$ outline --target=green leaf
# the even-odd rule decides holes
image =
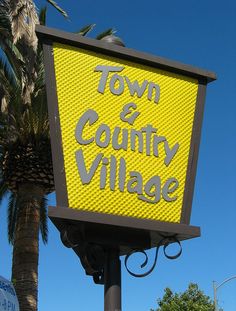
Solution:
[[[8,191],[7,186],[4,180],[1,180],[0,185],[0,205],[3,199],[6,195]]]
[[[62,9],[55,1],[51,0],[47,0],[48,3],[52,5],[55,9],[61,13],[64,17],[68,19],[68,15],[65,10]]]
[[[162,299],[157,299],[158,307],[155,311],[185,311],[183,310],[190,311],[213,311],[215,310],[213,301],[211,301],[210,297],[204,294],[204,292],[200,290],[197,284],[190,283],[187,289],[182,293],[173,293],[171,289],[167,287],[164,292]]]
[[[40,228],[42,239],[44,244],[47,244],[48,240],[48,226],[47,219],[48,221],[47,212],[47,200],[44,196],[41,202],[40,209]]]
[[[8,203],[8,239],[10,244],[13,244],[14,242],[15,231],[16,227],[16,223],[18,211],[17,197],[15,194],[11,193]]]
[[[106,30],[100,34],[95,38],[98,40],[100,40],[105,37],[109,35],[115,34],[116,32],[116,30],[112,28],[110,28]]]
[[[78,34],[84,36],[88,34],[95,26],[97,24],[91,24],[89,25],[88,25],[84,27],[77,32]]]
[[[40,25],[46,25],[47,8],[46,6],[42,8],[41,8],[39,13],[39,17]]]
[[[24,69],[23,67],[25,63],[24,59],[21,53],[17,47],[17,46],[13,44],[13,43],[10,39],[6,38],[3,38],[0,34],[0,45],[1,49],[4,53],[8,62],[12,69],[12,73],[14,74],[16,82],[17,80],[21,80]]]

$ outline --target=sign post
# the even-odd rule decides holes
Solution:
[[[149,272],[137,275],[131,272],[127,265],[128,258],[136,251],[140,251],[146,256],[145,250],[156,247],[156,259],[159,247],[163,245],[165,256],[172,259],[177,258],[182,252],[172,257],[166,254],[166,247],[172,243],[200,236],[200,228],[190,225],[191,210],[200,138],[206,87],[207,83],[216,79],[214,73],[122,47],[41,26],[37,26],[38,37],[43,41],[49,115],[57,206],[49,208],[49,216],[60,232],[63,243],[74,250],[79,257],[87,274],[93,276],[95,283],[105,284],[105,310],[116,310],[110,305],[116,305],[117,310],[121,310],[120,295],[120,269],[119,256],[126,255],[126,268],[133,276],[145,276],[153,270],[155,262]]]
[[[108,251],[107,255],[104,268],[104,310],[121,310],[121,263],[119,257],[119,251],[116,249],[112,249],[112,248]]]

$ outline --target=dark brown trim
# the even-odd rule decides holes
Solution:
[[[54,68],[54,62],[52,46],[50,42],[45,42],[43,45],[44,56],[45,70],[45,74],[47,97],[49,118],[50,122],[50,129],[51,143],[53,164],[54,180],[56,192],[56,198],[58,203],[64,206],[68,206],[68,198],[67,193],[66,180],[64,168],[64,164],[62,144],[61,131],[59,115],[58,106],[57,94],[55,73]]]
[[[189,224],[190,220],[192,204],[194,188],[196,174],[199,149],[201,134],[202,123],[203,117],[205,100],[206,90],[206,85],[202,84],[199,84],[194,119],[192,134],[190,147],[190,151],[187,171],[186,175],[185,188],[182,213],[181,218],[181,223]]]
[[[174,237],[179,241],[199,237],[200,235],[200,228],[183,224],[162,222],[158,221],[106,214],[83,211],[59,207],[49,207],[48,216],[60,232],[74,230],[80,232],[88,243],[93,243],[118,248],[120,251],[120,255],[128,254],[133,249],[148,249],[157,246],[163,238]]]
[[[202,122],[204,106],[206,87],[207,82],[213,81],[216,77],[214,73],[150,55],[142,53],[122,47],[106,43],[96,40],[85,38],[75,34],[62,32],[54,29],[50,29],[43,26],[37,26],[37,32],[43,42],[45,63],[46,77],[47,95],[49,112],[51,139],[53,158],[54,174],[57,202],[58,206],[69,207],[66,183],[66,178],[64,169],[63,148],[62,144],[58,105],[53,53],[52,45],[54,41],[83,48],[134,62],[140,63],[179,74],[192,77],[197,78],[199,83],[193,126],[186,177],[181,219],[181,226],[189,224],[190,220],[193,195],[196,172]],[[141,219],[136,219],[135,227],[138,223],[141,227],[145,224],[156,226],[161,230],[164,223],[164,229],[171,225],[171,230],[180,224],[166,223]],[[113,224],[113,217],[117,218],[119,216],[91,213],[80,212],[80,217],[91,215],[96,215],[96,223],[103,223],[98,221],[110,220],[106,224]],[[124,228],[134,224],[134,219],[129,217],[121,216],[119,221]],[[74,210],[68,209],[70,213],[74,213]],[[144,226],[142,230],[150,230]],[[65,213],[64,209],[59,213]]]
[[[88,222],[92,223],[109,225],[125,227],[129,228],[140,229],[150,231],[154,231],[171,232],[177,234],[190,234],[196,236],[200,235],[200,227],[191,226],[183,224],[164,222],[153,220],[114,215],[94,212],[82,211],[75,209],[60,207],[56,207],[49,207],[49,211],[48,214],[50,218],[57,217],[55,218],[67,219],[77,221]]]
[[[195,78],[202,82],[207,83],[215,80],[216,78],[215,73],[194,67],[174,61],[152,55],[123,47],[116,45],[93,39],[86,38],[77,34],[65,32],[39,25],[37,25],[36,30],[38,36],[42,41],[49,40],[90,50],[107,55],[117,57],[123,59],[128,60],[161,69]]]

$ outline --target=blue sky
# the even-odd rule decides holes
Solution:
[[[200,226],[202,231],[201,238],[183,242],[183,255],[178,259],[170,262],[160,253],[158,264],[153,273],[144,279],[134,279],[125,270],[122,258],[122,289],[123,311],[148,311],[156,306],[156,299],[162,296],[164,288],[168,286],[175,291],[183,291],[190,282],[195,282],[212,298],[212,281],[216,280],[218,284],[226,278],[236,274],[236,254],[234,237],[236,236],[236,202],[235,198],[236,192],[236,84],[235,80],[236,64],[236,0],[221,1],[217,0],[167,0],[163,1],[151,0],[147,2],[121,0],[114,2],[105,0],[97,1],[58,1],[70,15],[70,21],[66,21],[54,10],[49,10],[49,26],[74,32],[87,24],[96,23],[96,27],[90,35],[92,37],[111,26],[117,29],[117,35],[121,37],[128,47],[196,66],[216,72],[218,80],[208,86],[200,150],[192,211],[191,224]],[[39,285],[39,311],[64,310],[98,311],[103,309],[103,287],[94,284],[91,278],[85,275],[79,260],[73,252],[62,245],[58,233],[53,225],[49,222],[49,242],[47,246],[40,244]],[[0,233],[1,237],[0,246],[1,256],[0,275],[10,279],[11,269],[11,247],[7,244],[5,203],[0,210]],[[236,279],[218,290],[219,305],[226,311],[236,311]],[[49,204],[55,205],[55,197],[51,194]],[[44,1],[37,1],[38,6],[42,5]]]

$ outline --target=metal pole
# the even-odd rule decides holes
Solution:
[[[216,283],[217,282],[213,281],[213,285],[214,297],[214,310],[217,311],[218,311],[217,296],[217,288]]]
[[[233,276],[224,280],[221,284],[217,286],[215,281],[213,281],[213,285],[214,297],[214,307],[215,311],[219,311],[218,307],[217,296],[217,291],[221,286],[230,281],[234,279],[236,279],[236,275]]]
[[[109,249],[107,255],[105,264],[104,269],[104,311],[121,311],[121,265],[119,257],[119,253],[118,250],[114,249]]]

